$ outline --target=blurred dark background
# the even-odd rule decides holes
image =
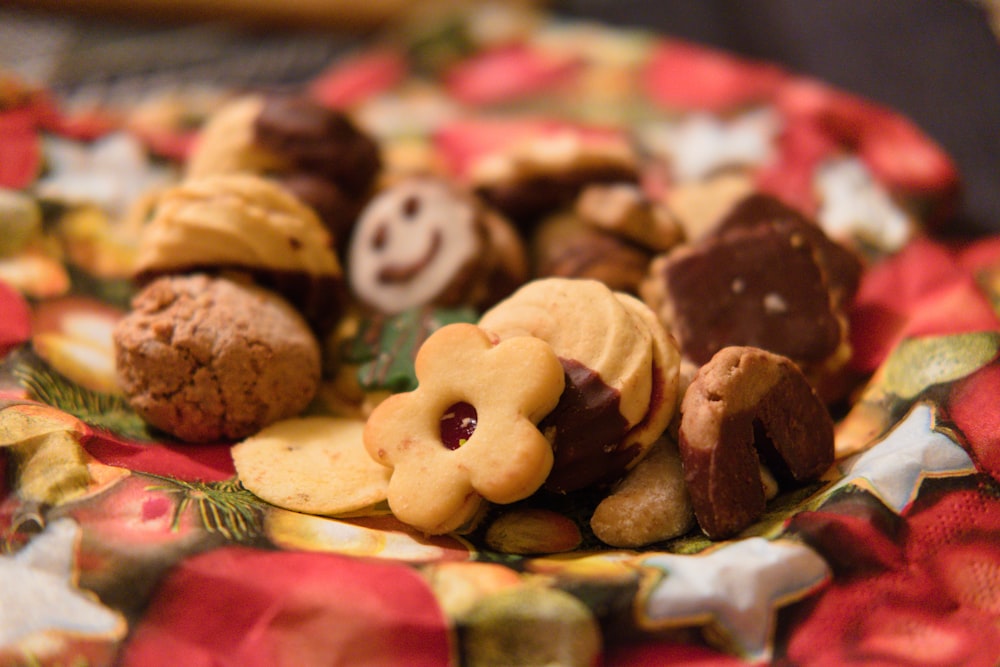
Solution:
[[[752,57],[775,62],[799,72],[814,75],[834,85],[896,109],[911,118],[950,153],[959,169],[965,189],[954,233],[1000,231],[1000,42],[996,31],[998,3],[945,0],[566,0],[555,3],[558,10],[568,15],[593,18],[619,25],[646,26]]]
[[[616,25],[647,28],[777,63],[891,107],[911,118],[950,153],[959,169],[965,191],[952,232],[962,234],[1000,231],[1000,0],[553,0],[539,3],[566,17],[594,19]],[[34,70],[57,86],[67,86],[117,67],[131,70],[131,75],[155,77],[159,68],[181,69],[209,80],[222,77],[307,78],[331,58],[412,5],[406,0],[283,0],[279,2],[241,0],[0,0],[0,64]],[[49,55],[55,50],[69,55],[54,62]]]

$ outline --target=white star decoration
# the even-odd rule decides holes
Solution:
[[[831,492],[849,484],[868,488],[897,513],[901,512],[915,499],[923,478],[968,475],[976,473],[975,464],[963,448],[944,434],[933,430],[933,412],[928,405],[920,403],[881,441],[868,450],[847,459],[839,466],[844,478],[831,488]]]
[[[730,166],[751,166],[763,164],[771,158],[775,138],[781,126],[780,120],[775,111],[769,108],[756,108],[730,119],[723,119],[715,115],[706,113],[695,113],[678,122],[662,122],[645,129],[643,134],[646,141],[655,152],[668,156],[673,168],[674,176],[680,181],[700,180],[719,168]]]
[[[828,580],[831,572],[825,561],[807,545],[791,540],[770,540],[757,537],[724,544],[720,547],[693,555],[660,554],[642,560],[642,565],[663,570],[666,576],[655,585],[645,601],[645,617],[658,627],[707,625],[708,637],[722,640],[726,648],[732,647],[744,656],[757,660],[768,659],[771,651],[776,608],[806,596]]]
[[[911,220],[878,182],[862,161],[854,157],[832,159],[824,163],[815,173],[814,184],[820,196],[821,205],[816,217],[826,233],[835,238],[846,238],[857,237],[887,252],[897,251],[907,242],[914,232],[914,226]]]
[[[52,523],[25,547],[13,555],[0,557],[0,648],[7,648],[37,632],[50,631],[64,631],[80,636],[117,638],[124,635],[125,621],[120,614],[104,606],[94,597],[76,588],[74,580],[74,559],[80,528],[72,519],[62,519]]]

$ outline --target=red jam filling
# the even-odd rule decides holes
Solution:
[[[475,407],[465,402],[459,402],[449,407],[442,416],[440,422],[440,438],[445,447],[451,450],[455,450],[462,446],[472,435],[476,429],[478,416]]]

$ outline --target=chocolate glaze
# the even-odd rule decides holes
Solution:
[[[333,182],[309,173],[299,171],[285,174],[271,175],[300,200],[315,211],[337,242],[338,252],[346,248],[348,238],[362,206],[362,201],[348,196]]]
[[[320,175],[336,184],[350,196],[359,196],[367,191],[381,166],[381,160],[377,143],[360,131],[344,113],[324,106],[304,96],[274,96],[267,99],[255,123],[255,142],[260,146],[276,153],[305,171]]]
[[[823,269],[827,282],[840,304],[849,301],[857,291],[863,269],[863,265],[858,255],[828,237],[817,223],[775,197],[762,193],[754,193],[739,202],[725,217],[714,230],[714,234],[723,235],[732,230],[763,224],[767,224],[801,233],[807,242],[813,246],[818,261]]]
[[[545,489],[562,493],[571,492],[600,481],[614,477],[621,473],[637,452],[623,450],[621,446],[629,430],[628,424],[620,411],[620,392],[605,384],[597,373],[574,360],[560,358],[565,372],[566,386],[557,406],[538,426],[543,433],[555,432],[553,468],[545,484]]]
[[[749,228],[733,229],[723,235],[710,237],[687,252],[677,254],[664,266],[664,275],[675,312],[671,328],[686,356],[699,364],[707,363],[718,350],[729,345],[746,345],[766,349],[804,363],[818,363],[832,355],[841,342],[841,326],[810,244],[801,241],[802,235],[792,229],[766,225],[757,225]]]

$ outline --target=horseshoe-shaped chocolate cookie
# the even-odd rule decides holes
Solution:
[[[752,347],[731,346],[722,349],[698,371],[682,400],[679,445],[686,479],[696,518],[704,533],[713,540],[730,537],[760,518],[765,508],[765,491],[761,479],[761,465],[765,466],[782,483],[801,483],[819,477],[833,462],[833,424],[830,414],[797,366],[785,357]]]

